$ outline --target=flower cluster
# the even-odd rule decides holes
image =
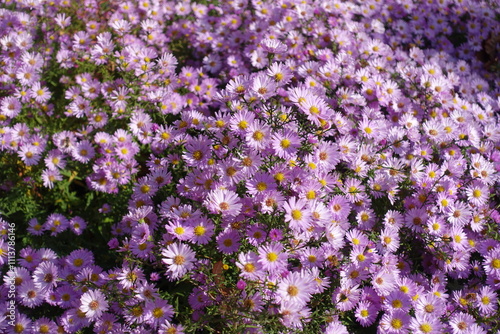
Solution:
[[[500,246],[498,202],[500,198],[500,86],[495,45],[500,33],[498,5],[483,2],[458,0],[282,1],[239,0],[210,4],[193,1],[86,1],[82,3],[3,1],[0,13],[0,160],[15,179],[0,179],[1,191],[49,205],[42,214],[26,212],[17,226],[25,226],[29,238],[52,241],[39,249],[26,245],[19,252],[19,268],[5,273],[3,292],[15,281],[18,308],[14,327],[2,320],[0,327],[8,333],[74,333],[86,329],[99,333],[192,333],[205,329],[234,333],[302,332],[347,333],[376,328],[379,333],[485,333],[499,330]],[[106,240],[94,249],[63,247],[57,252],[47,246],[67,238],[101,238]],[[99,265],[103,249],[112,253],[119,265]],[[0,233],[0,264],[6,263],[5,233]],[[7,222],[0,219],[0,231],[7,231]],[[4,309],[8,300],[2,291],[0,298]],[[40,312],[46,305],[59,312]]]

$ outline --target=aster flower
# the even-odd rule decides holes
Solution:
[[[231,254],[237,251],[240,245],[240,240],[241,238],[237,230],[230,229],[226,231],[219,234],[216,239],[217,243],[217,248],[224,254]]]
[[[500,278],[500,246],[496,246],[498,247],[491,247],[484,255],[484,259],[483,266],[485,271],[488,275],[498,278],[496,279]]]
[[[331,200],[328,205],[332,213],[335,220],[341,221],[345,220],[351,211],[351,205],[347,199],[343,196],[339,195],[335,195]]]
[[[41,317],[33,322],[31,325],[31,329],[32,333],[52,333],[57,332],[57,328],[58,328],[57,324],[53,321],[45,317]]]
[[[202,136],[195,140],[189,140],[186,144],[186,151],[183,155],[183,157],[188,164],[195,167],[199,167],[205,165],[210,157],[211,153],[209,149],[212,145],[212,141]]]
[[[22,161],[28,166],[36,165],[39,161],[41,157],[38,151],[40,151],[35,146],[29,145],[23,145],[19,150],[18,154]]]
[[[412,333],[419,334],[425,334],[427,333],[434,334],[443,333],[443,326],[440,321],[439,318],[428,315],[420,316],[411,319],[410,328],[412,331]]]
[[[384,305],[386,309],[390,312],[397,310],[401,310],[407,312],[412,308],[412,301],[411,297],[407,294],[399,290],[393,290],[389,295],[385,297],[384,301]]]
[[[84,313],[86,317],[92,320],[98,319],[103,313],[107,311],[108,307],[108,303],[106,299],[104,294],[98,290],[90,290],[82,295],[80,299],[80,305],[79,309]]]
[[[39,264],[33,274],[33,281],[37,289],[44,292],[48,290],[51,290],[57,286],[58,274],[58,268],[55,264],[51,262],[46,261]]]
[[[35,82],[31,87],[31,97],[37,102],[41,104],[45,103],[50,99],[51,95],[47,87],[42,87],[40,82]]]
[[[439,316],[443,314],[446,310],[445,305],[445,301],[441,298],[437,297],[434,293],[427,293],[419,298],[416,303],[415,308],[417,315],[426,315]]]
[[[276,39],[265,38],[260,43],[263,50],[270,53],[278,54],[285,53],[287,50],[287,46],[283,43],[280,41]]]
[[[235,265],[241,270],[240,275],[242,278],[250,280],[255,280],[263,275],[262,266],[259,260],[258,255],[252,252],[248,252],[244,253],[240,253],[238,256],[238,260]]]
[[[272,141],[272,145],[276,155],[282,158],[286,159],[290,159],[294,158],[296,153],[298,149],[301,145],[300,139],[296,132],[290,129],[288,129],[281,132],[277,132],[277,133],[273,135]]]
[[[373,275],[372,280],[372,284],[375,289],[380,295],[384,295],[385,296],[389,294],[395,287],[395,274],[384,269],[380,269],[377,273]]]
[[[274,273],[279,272],[285,269],[286,267],[288,255],[283,249],[282,245],[278,243],[272,243],[263,245],[258,248],[258,254],[259,258],[258,261],[262,266],[264,270],[268,270],[270,273]]]
[[[493,289],[488,286],[484,286],[480,288],[480,289],[477,295],[476,304],[480,312],[484,316],[488,316],[494,314],[498,307],[498,297],[496,293]]]
[[[15,118],[21,111],[21,107],[22,107],[21,103],[17,98],[13,97],[6,97],[1,100],[0,109],[1,116],[2,115],[4,115],[9,118]]]
[[[360,301],[357,306],[355,311],[355,315],[356,319],[363,327],[367,327],[373,324],[375,321],[378,314],[378,308],[372,303],[368,301]]]
[[[292,78],[293,78],[293,74],[291,71],[285,64],[281,63],[273,63],[268,67],[267,71],[267,75],[273,79],[279,86],[283,86],[289,83]]]
[[[311,221],[311,213],[308,206],[308,201],[305,199],[297,199],[293,197],[282,206],[285,211],[285,221],[289,222],[291,228],[295,230],[305,230],[309,225]]]
[[[28,231],[31,233],[29,234],[38,235],[42,235],[43,233],[43,227],[39,222],[37,218],[33,218],[29,221],[28,225],[29,223]]]
[[[44,230],[51,231],[51,235],[54,236],[62,232],[68,228],[69,226],[69,222],[67,218],[60,214],[54,213],[49,216],[46,221],[44,225]]]
[[[252,148],[258,150],[262,150],[266,148],[269,144],[271,139],[271,130],[269,126],[263,123],[258,120],[254,120],[248,127],[245,137],[247,144]]]
[[[184,334],[184,329],[182,325],[178,324],[178,325],[170,323],[169,321],[165,321],[160,327],[158,334],[168,334],[172,333],[179,334]]]
[[[157,299],[151,302],[147,302],[145,307],[146,311],[145,319],[146,318],[146,322],[151,324],[154,328],[158,328],[162,324],[167,321],[171,321],[174,313],[173,306],[169,305],[167,301],[161,299]]]
[[[399,235],[396,229],[392,228],[387,228],[382,231],[380,235],[380,239],[383,252],[384,251],[390,252],[394,252],[399,248],[400,242],[400,240]]]
[[[195,219],[195,223],[193,225],[193,235],[191,239],[192,242],[203,245],[208,243],[211,239],[214,233],[214,229],[215,227],[211,220],[204,218]]]
[[[465,189],[468,201],[474,205],[479,207],[484,205],[487,201],[489,194],[489,190],[482,182],[478,181],[473,181],[473,183],[466,188]]]
[[[213,213],[221,213],[224,217],[231,216],[236,216],[241,212],[242,205],[238,196],[235,192],[225,189],[217,189],[210,192],[205,200],[205,204],[209,210]]]
[[[144,273],[142,269],[136,266],[130,266],[125,263],[123,267],[116,277],[120,285],[124,289],[134,289],[138,286],[142,284],[145,279]]]
[[[174,243],[167,246],[167,248],[162,250],[162,256],[165,258],[161,261],[167,265],[167,273],[168,277],[172,280],[176,280],[180,278],[190,270],[194,266],[194,262],[196,254],[192,251],[190,247],[184,244]]]
[[[37,288],[32,280],[27,280],[19,286],[17,291],[17,295],[22,305],[31,308],[38,306],[44,302],[44,297],[45,297],[44,293]]]
[[[252,178],[246,181],[246,184],[249,194],[255,196],[259,196],[259,199],[263,195],[270,191],[276,190],[276,185],[275,181],[272,176],[267,173],[257,172]]]
[[[73,250],[65,259],[65,262],[68,266],[69,269],[74,272],[77,272],[83,268],[92,264],[94,260],[92,252],[89,251],[84,249]]]
[[[380,321],[380,328],[387,333],[394,334],[406,333],[409,328],[411,318],[407,312],[398,310],[391,313],[385,313]]]
[[[473,316],[462,312],[459,312],[452,315],[449,322],[453,332],[453,334],[460,334],[469,333],[473,324],[475,324],[475,320]]]
[[[180,221],[173,221],[166,225],[166,230],[170,235],[176,239],[183,241],[189,240],[193,237],[194,231],[193,227],[184,223]]]
[[[85,220],[82,218],[77,216],[70,219],[69,224],[70,229],[77,235],[81,235],[84,229],[86,228],[87,224]]]
[[[359,285],[355,285],[351,286],[351,285],[342,284],[341,286],[336,289],[332,297],[333,302],[336,304],[338,309],[342,311],[348,311],[353,309],[359,301],[360,299],[361,292],[359,288]]]
[[[448,206],[447,214],[448,216],[448,220],[452,225],[457,226],[463,226],[469,222],[471,218],[471,212],[467,205],[460,201],[456,201],[456,202]]]
[[[309,301],[314,290],[314,286],[312,278],[304,272],[292,272],[285,277],[278,285],[277,294],[281,303],[291,303],[298,306],[304,306]]]
[[[50,189],[54,188],[54,182],[62,180],[62,176],[58,170],[45,169],[44,171],[43,169],[41,176],[43,183],[44,186]]]
[[[17,334],[29,333],[31,328],[32,321],[25,315],[21,313],[16,312],[15,319],[15,321],[13,325],[13,330],[10,332],[6,332],[9,333],[19,333]]]
[[[57,305],[65,309],[67,309],[73,307],[75,303],[80,297],[80,293],[76,292],[73,288],[67,285],[62,285],[54,290],[55,302],[56,300]]]

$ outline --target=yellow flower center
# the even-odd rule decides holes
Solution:
[[[197,236],[201,236],[205,234],[206,230],[203,226],[196,226],[194,229],[194,234]]]
[[[257,141],[262,141],[265,135],[264,134],[264,133],[258,130],[254,132],[252,138]]]
[[[292,285],[288,287],[287,290],[288,295],[292,296],[293,297],[297,296],[299,292],[299,290],[296,286]]]
[[[288,139],[283,139],[282,141],[281,139],[280,146],[285,149],[289,147],[291,145],[291,141]]]
[[[255,265],[252,264],[252,263],[249,263],[245,264],[243,269],[244,269],[245,272],[252,273],[255,271]]]
[[[256,186],[256,189],[260,192],[261,192],[267,189],[267,184],[263,182],[259,182]]]
[[[421,324],[419,328],[423,333],[430,333],[432,330],[432,326],[430,324],[426,323],[425,324]]]
[[[176,255],[173,260],[173,263],[177,265],[181,265],[185,263],[185,257],[184,257],[180,255]]]
[[[268,253],[266,257],[268,261],[273,262],[274,262],[278,259],[278,255],[276,253],[272,252]]]
[[[401,319],[395,318],[391,320],[391,327],[395,329],[399,329],[403,327],[403,323]]]
[[[292,210],[291,214],[293,219],[296,220],[300,220],[302,217],[302,212],[299,210],[295,210],[297,209],[293,210]]]

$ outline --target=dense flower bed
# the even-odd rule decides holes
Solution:
[[[500,149],[499,7],[494,1],[430,0],[184,1],[2,0],[0,11],[0,217],[0,261],[5,282],[0,288],[0,331],[7,333],[430,333],[492,333],[499,330],[498,293],[500,289],[499,179]],[[10,271],[7,256],[15,244],[18,266]],[[10,305],[15,303],[15,319],[10,314]]]

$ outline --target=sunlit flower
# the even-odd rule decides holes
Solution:
[[[100,317],[103,313],[107,311],[108,307],[108,303],[104,295],[101,291],[97,290],[90,290],[82,295],[80,299],[80,305],[79,309],[84,313],[87,318],[95,320]]]

